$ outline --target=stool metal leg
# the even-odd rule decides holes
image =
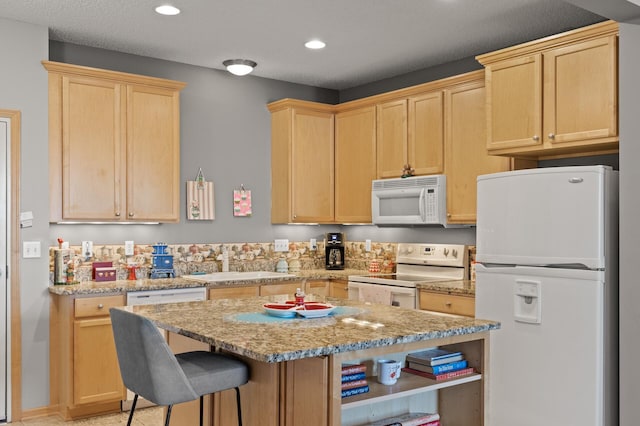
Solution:
[[[200,396],[200,400],[199,415],[200,420],[199,425],[202,426],[203,426],[203,404],[204,396]]]
[[[236,394],[237,410],[238,422],[238,426],[242,426],[241,404],[240,398],[240,394],[239,387],[235,387]]]
[[[167,410],[167,412],[165,422],[165,426],[169,426],[171,413],[172,409],[172,405],[168,405]]]
[[[138,394],[135,394],[128,419],[127,426],[130,426],[131,424],[134,412],[138,398]]]

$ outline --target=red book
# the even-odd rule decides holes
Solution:
[[[362,372],[366,372],[366,365],[362,364],[354,364],[350,365],[346,364],[342,366],[342,375],[346,375],[351,374]]]
[[[412,369],[405,366],[402,370],[408,373],[418,375],[434,380],[438,381],[450,379],[468,375],[475,372],[474,368],[470,367],[459,370],[447,372],[441,374],[435,375],[431,373],[421,371]]]
[[[420,424],[419,426],[439,426],[441,425],[439,420],[434,420],[436,421],[432,421],[425,423]]]
[[[367,384],[367,380],[366,379],[362,379],[360,380],[356,380],[342,383],[341,385],[341,389],[349,389],[363,386]]]

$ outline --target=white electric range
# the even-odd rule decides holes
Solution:
[[[396,273],[387,274],[375,273],[363,275],[352,275],[348,277],[348,287],[349,299],[417,309],[418,283],[438,281],[463,280],[468,278],[468,249],[467,245],[443,244],[411,243],[399,243],[397,247],[396,262]]]

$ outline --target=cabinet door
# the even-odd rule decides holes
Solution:
[[[282,295],[286,295],[290,298],[287,300],[293,300],[297,288],[304,288],[303,283],[298,281],[292,282],[260,285],[260,296],[269,296]]]
[[[121,379],[110,318],[104,317],[94,319],[74,321],[73,358],[73,401],[75,405],[122,400],[125,396],[125,388]]]
[[[344,280],[331,280],[330,284],[329,293],[330,296],[335,298],[348,299],[348,281]]]
[[[378,104],[377,107],[377,174],[377,178],[385,178],[400,177],[404,166],[408,162],[407,141],[407,101],[404,99]]]
[[[415,170],[415,175],[439,174],[444,172],[444,139],[443,94],[440,90],[414,97],[408,98],[408,162]]]
[[[544,118],[545,138],[551,145],[564,144],[575,141],[586,141],[617,136],[617,39],[615,35],[573,44],[569,46],[544,53]]]
[[[326,280],[307,280],[305,286],[305,293],[310,296],[311,294],[324,297],[329,296],[329,282]]]
[[[129,85],[127,91],[128,102],[127,119],[127,203],[126,220],[137,220],[175,222],[179,221],[179,166],[180,162],[179,137],[179,91],[138,85]]]
[[[447,213],[448,223],[457,224],[473,224],[476,220],[476,207],[477,203],[476,182],[478,175],[510,170],[510,158],[488,155],[484,142],[486,137],[485,102],[485,91],[484,82],[478,81],[453,87],[445,91],[446,119],[445,148],[445,171],[447,178]]]
[[[125,103],[124,89],[122,85],[112,81],[86,77],[62,76],[62,162],[59,166],[62,171],[62,194],[52,194],[53,197],[62,195],[62,219],[116,220],[123,216],[125,183],[122,179],[125,165],[124,135],[121,131],[125,118]]]
[[[309,223],[322,222],[333,222],[334,218],[334,121],[332,113],[293,109],[293,126],[292,130],[293,140],[291,150],[291,179],[292,213],[293,222]]]
[[[535,54],[530,56],[502,61],[488,66],[485,68],[487,95],[487,149],[491,150],[537,146],[542,144],[542,60],[540,54]]]
[[[335,221],[341,223],[371,223],[371,181],[376,178],[376,111],[374,106],[336,114],[335,167]]]

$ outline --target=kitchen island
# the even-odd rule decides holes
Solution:
[[[251,381],[241,388],[243,404],[243,419],[246,425],[353,425],[375,420],[385,416],[376,408],[386,406],[385,410],[397,410],[399,403],[420,394],[437,393],[437,410],[446,426],[480,426],[486,424],[484,410],[488,377],[489,332],[500,327],[496,322],[458,316],[440,315],[421,311],[335,299],[326,300],[338,307],[329,317],[308,319],[300,318],[283,319],[265,315],[262,305],[275,299],[271,297],[248,298],[127,307],[137,313],[149,318],[161,328],[211,345],[213,349],[233,353],[245,360],[251,367]],[[476,373],[447,381],[435,381],[405,373],[395,385],[387,386],[378,384],[372,375],[376,359],[392,357],[404,361],[404,354],[436,346],[463,352],[470,365],[475,368]],[[368,366],[369,393],[341,398],[341,366],[350,363],[362,363]],[[232,392],[227,390],[214,398],[213,425],[236,424]],[[372,413],[363,422],[357,414],[359,407],[366,407]]]

